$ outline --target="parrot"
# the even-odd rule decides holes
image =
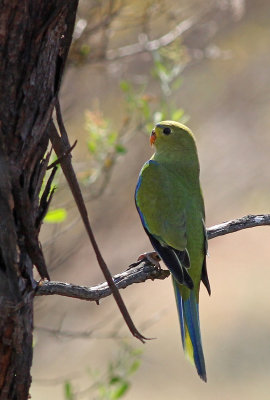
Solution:
[[[155,127],[150,136],[150,142],[155,148],[155,153],[143,166],[140,172],[135,192],[135,203],[144,229],[153,247],[171,273],[180,325],[182,344],[186,357],[194,364],[201,379],[206,382],[207,378],[201,338],[199,316],[199,298],[200,282],[202,281],[210,295],[211,291],[206,266],[207,244],[207,233],[205,225],[205,213],[204,202],[199,179],[200,168],[195,140],[192,131],[186,126],[176,121],[160,121]]]

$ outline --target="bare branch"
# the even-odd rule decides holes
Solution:
[[[222,223],[218,225],[213,226],[207,229],[208,240],[210,239],[227,234],[235,232],[241,230],[245,229],[259,226],[270,225],[270,214],[263,214],[259,215],[249,215],[233,220]]]
[[[49,295],[56,295],[54,294],[90,301],[94,301],[98,303],[100,299],[108,296],[112,293],[110,288],[106,282],[91,288],[62,282],[49,281],[43,283],[37,287],[36,296]],[[138,262],[133,264],[135,266],[120,274],[114,276],[113,279],[118,289],[123,289],[132,284],[137,283],[145,282],[146,280],[163,279],[167,278],[170,274],[168,270],[163,270],[157,266],[150,263],[149,260]]]
[[[49,281],[51,282],[43,282],[41,285],[37,286],[36,292],[36,296],[51,295],[58,295],[75,298],[83,300],[99,302],[99,300],[108,296],[112,293],[110,288],[106,282],[93,287],[87,287],[60,282]],[[164,279],[170,276],[169,270],[162,270],[157,263],[152,263],[150,257],[134,263],[130,266],[128,270],[114,276],[113,279],[118,289],[123,289],[135,283],[145,282],[147,280]],[[211,227],[207,229],[208,239],[210,239],[245,229],[259,226],[270,225],[270,214],[260,215],[249,215],[217,225]]]
[[[128,56],[138,54],[144,52],[149,52],[160,49],[162,47],[168,46],[185,32],[194,26],[198,19],[199,18],[192,17],[183,21],[182,21],[172,30],[159,38],[149,41],[147,35],[143,34],[139,36],[139,42],[129,45],[124,46],[117,49],[112,49],[108,50],[107,55],[107,59],[111,61],[117,59]]]
[[[108,61],[112,61],[129,56],[131,56],[146,52],[152,52],[168,46],[188,32],[192,30],[197,24],[213,11],[211,5],[205,7],[199,12],[195,15],[180,22],[172,29],[163,35],[153,40],[149,40],[147,33],[147,31],[138,35],[138,41],[134,43],[117,48],[113,49],[108,49],[105,55]]]

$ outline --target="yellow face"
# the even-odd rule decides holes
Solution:
[[[150,139],[150,143],[151,145],[155,144],[157,138],[159,142],[167,143],[171,142],[171,143],[179,141],[179,138],[181,141],[181,136],[190,136],[193,138],[191,131],[184,125],[180,123],[173,121],[162,121],[156,125],[151,134]]]

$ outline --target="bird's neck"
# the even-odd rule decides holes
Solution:
[[[153,160],[163,164],[163,166],[181,177],[182,179],[187,181],[189,184],[192,182],[197,184],[199,181],[199,176],[200,170],[198,158],[196,150],[193,154],[188,153],[188,157],[185,152],[179,151],[179,149],[176,151],[172,151],[168,152],[159,150],[156,151],[152,157]]]

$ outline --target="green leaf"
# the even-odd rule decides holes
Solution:
[[[115,384],[121,382],[122,378],[121,378],[118,376],[112,376],[109,382],[111,384]]]
[[[33,350],[35,347],[37,342],[37,338],[34,334],[33,336],[32,345]]]
[[[176,90],[181,86],[182,82],[182,77],[177,77],[179,78],[175,79],[171,86],[173,90]]]
[[[53,210],[49,210],[44,219],[45,222],[48,223],[60,223],[64,221],[66,219],[67,215],[66,209],[62,208],[60,208]]]
[[[66,400],[74,400],[74,395],[71,383],[70,381],[66,381],[64,385],[64,395]]]
[[[99,395],[98,399],[108,399],[108,390],[105,384],[99,384],[98,391],[99,391]]]
[[[139,348],[132,348],[130,351],[132,356],[137,357],[142,355],[143,354],[143,350]]]
[[[112,391],[111,396],[111,400],[116,400],[124,396],[127,391],[128,390],[130,386],[129,382],[125,381],[122,382],[122,383],[116,390]]]
[[[113,145],[116,141],[118,134],[117,132],[112,132],[108,134],[108,143],[111,145]]]
[[[124,154],[128,151],[127,150],[122,144],[116,144],[115,147],[116,152],[120,154]]]
[[[131,87],[129,83],[126,81],[124,80],[120,82],[120,87],[123,92],[127,92],[130,91]]]
[[[129,369],[129,373],[132,374],[136,372],[140,366],[140,364],[141,364],[139,360],[135,360],[131,365]]]
[[[80,51],[81,55],[86,56],[88,56],[90,52],[90,46],[87,44],[82,44],[81,49],[80,47]]]
[[[88,150],[93,154],[95,154],[97,151],[97,143],[93,141],[89,141],[87,142],[88,148]]]
[[[173,111],[172,116],[172,120],[176,121],[180,121],[182,118],[184,114],[184,110],[182,109],[175,109],[177,110]]]
[[[146,120],[150,118],[150,109],[149,105],[146,100],[141,99],[141,107],[144,117]]]
[[[167,74],[167,69],[165,65],[160,61],[155,61],[154,66],[155,66],[154,71],[158,73],[159,74],[163,73]]]

